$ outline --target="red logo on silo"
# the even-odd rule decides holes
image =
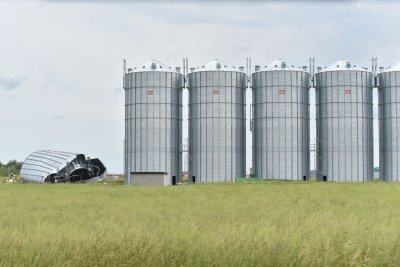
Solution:
[[[279,91],[278,89],[278,93],[281,95],[284,95],[285,94],[285,90],[284,89],[280,89]]]
[[[212,94],[219,94],[221,92],[218,90],[212,90]]]
[[[343,92],[346,94],[351,94],[351,90],[349,89],[347,89]]]
[[[148,96],[153,96],[154,95],[154,91],[152,90],[148,90],[147,93]]]

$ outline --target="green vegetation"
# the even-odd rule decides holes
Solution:
[[[124,176],[119,176],[119,177],[115,179],[116,178],[107,178],[100,181],[98,183],[110,185],[124,185]]]
[[[223,266],[349,266],[353,265],[382,266],[397,265],[400,261],[400,229],[399,225],[400,211],[400,184],[378,183],[355,183],[279,182],[266,182],[256,184],[250,183],[195,185],[168,187],[133,187],[98,184],[20,184],[0,185],[0,266]]]
[[[4,164],[0,162],[0,177],[8,177],[10,174],[19,175],[22,166],[22,162],[19,162],[15,160],[11,160],[6,164]]]

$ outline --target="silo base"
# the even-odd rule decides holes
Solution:
[[[164,186],[175,185],[176,183],[176,178],[172,177],[172,180],[169,176],[168,173],[164,172],[131,172],[130,175],[130,183],[135,185],[144,186]]]

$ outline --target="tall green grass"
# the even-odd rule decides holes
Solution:
[[[265,182],[257,184],[238,183],[232,184],[196,185],[169,187],[133,187],[96,184],[74,184],[40,185],[28,184],[0,185],[0,266],[226,266],[274,266],[281,265],[304,266],[382,266],[398,265],[400,258],[400,184],[376,183],[362,183],[358,184]]]

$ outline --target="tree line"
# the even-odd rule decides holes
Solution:
[[[23,163],[16,160],[11,160],[6,164],[4,164],[0,162],[0,177],[6,177],[12,174],[17,175],[19,175]]]

